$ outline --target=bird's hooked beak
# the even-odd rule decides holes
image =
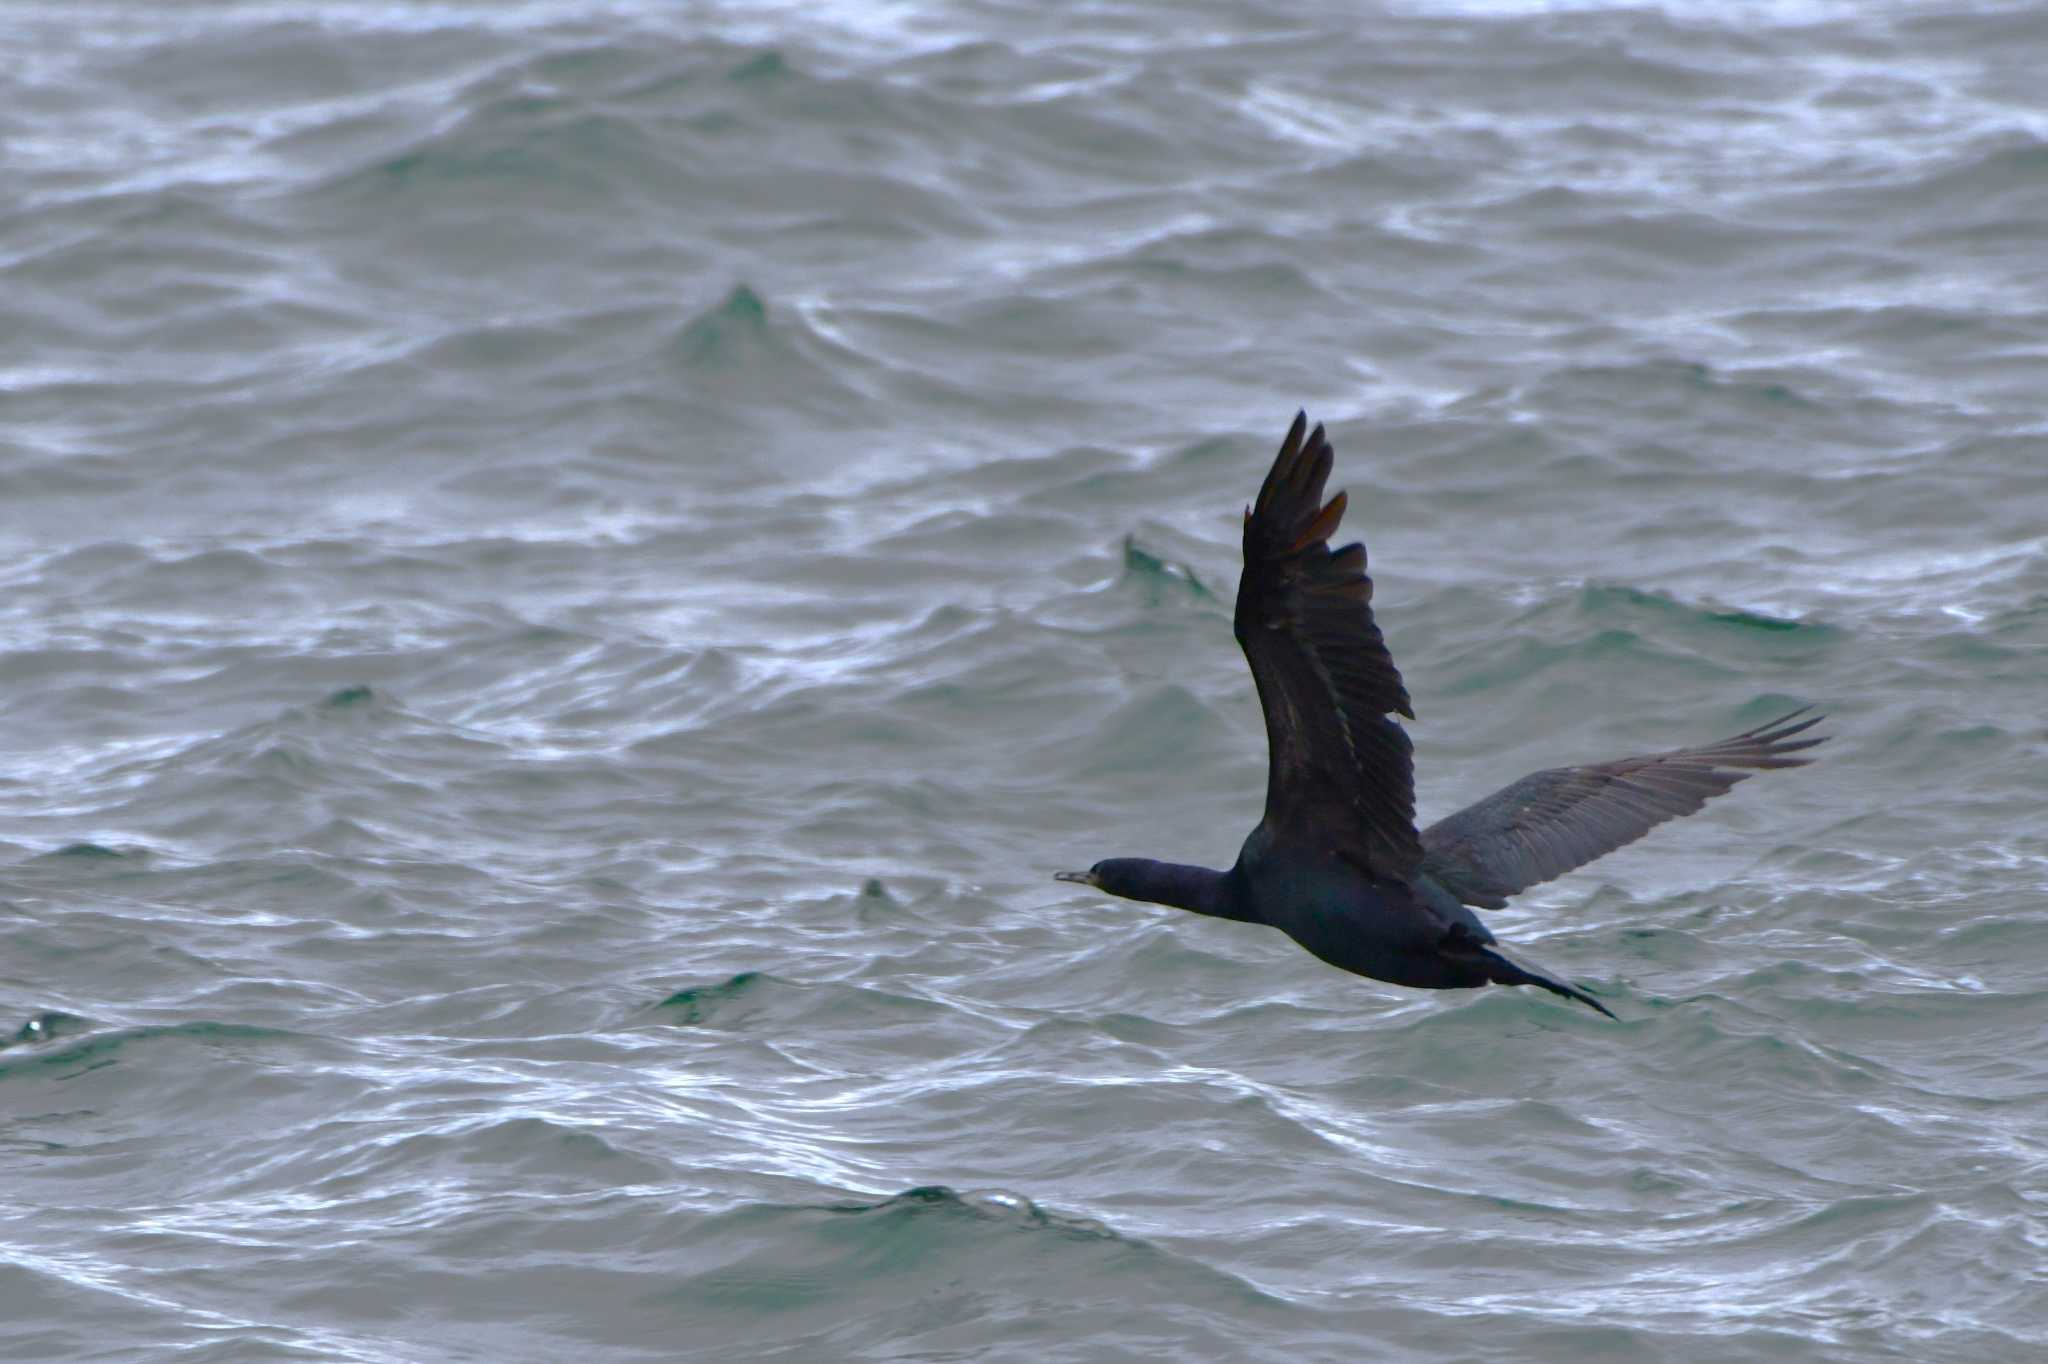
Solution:
[[[1082,884],[1092,887],[1099,888],[1101,883],[1093,871],[1064,871],[1055,873],[1054,880]]]

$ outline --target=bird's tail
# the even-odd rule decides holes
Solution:
[[[1612,1019],[1617,1018],[1611,1011],[1583,990],[1552,977],[1530,963],[1513,959],[1495,944],[1488,944],[1479,950],[1492,972],[1491,978],[1494,983],[1506,985],[1531,985],[1584,1004]]]

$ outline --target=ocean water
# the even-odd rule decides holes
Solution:
[[[0,59],[0,1334],[14,1360],[2021,1361],[2048,1344],[2048,37],[2034,4],[1088,3],[22,3]],[[1490,918],[1499,932],[1602,994],[1620,1022],[1529,990],[1421,993],[1337,973],[1268,930],[1107,899],[1049,877],[1117,853],[1227,864],[1261,808],[1264,733],[1229,623],[1240,514],[1297,407],[1330,424],[1388,640],[1414,695],[1420,805],[1433,818],[1531,769],[1714,739],[1810,701],[1830,711],[1831,745]]]

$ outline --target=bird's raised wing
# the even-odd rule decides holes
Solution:
[[[1298,414],[1244,524],[1244,566],[1234,614],[1235,633],[1251,667],[1264,713],[1269,743],[1269,780],[1264,825],[1277,838],[1316,838],[1375,876],[1406,878],[1423,855],[1414,826],[1412,751],[1409,738],[1389,714],[1413,715],[1408,695],[1373,617],[1364,545],[1355,543],[1333,552],[1327,543],[1346,509],[1345,493],[1321,501],[1333,456],[1321,426],[1307,432],[1306,414]]]
[[[1825,736],[1795,738],[1825,718],[1800,711],[1717,743],[1589,765],[1539,771],[1432,825],[1422,833],[1422,872],[1469,905],[1498,909],[1515,893],[1575,869],[1641,837],[1658,824],[1700,810],[1705,801],[1727,791],[1754,771],[1804,765],[1812,759],[1790,755],[1824,742]]]

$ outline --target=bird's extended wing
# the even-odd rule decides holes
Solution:
[[[1345,493],[1321,501],[1333,456],[1320,424],[1310,433],[1304,414],[1298,414],[1252,507],[1245,513],[1243,570],[1234,615],[1235,634],[1250,664],[1264,713],[1269,741],[1269,781],[1264,825],[1275,836],[1314,837],[1376,876],[1406,878],[1422,858],[1414,824],[1412,750],[1408,737],[1389,713],[1413,716],[1408,696],[1373,617],[1365,547],[1355,543],[1333,552],[1328,545],[1346,506]]]
[[[1424,830],[1422,872],[1469,905],[1500,909],[1512,894],[1575,869],[1641,837],[1659,823],[1692,813],[1757,770],[1805,765],[1812,759],[1790,755],[1825,741],[1825,736],[1795,738],[1824,718],[1802,710],[1718,743],[1589,765],[1538,771]]]

